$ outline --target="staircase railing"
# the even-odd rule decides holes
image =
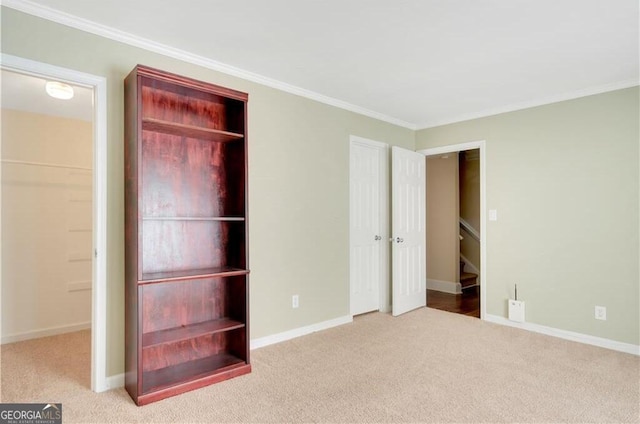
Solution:
[[[479,231],[474,228],[473,227],[473,226],[461,217],[459,219],[460,227],[462,228],[469,234],[477,241],[479,242],[480,240],[480,235]]]

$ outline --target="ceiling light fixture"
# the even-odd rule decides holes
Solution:
[[[45,87],[47,94],[54,98],[66,100],[70,99],[74,97],[74,90],[70,85],[59,82],[51,81],[47,81]]]

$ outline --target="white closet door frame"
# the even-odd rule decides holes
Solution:
[[[389,257],[390,251],[390,247],[387,241],[389,236],[389,172],[389,145],[384,143],[352,135],[350,138],[350,143],[349,148],[354,143],[379,150],[380,154],[380,179],[379,184],[380,188],[379,199],[380,217],[379,221],[380,225],[380,238],[379,242],[380,250],[380,264],[379,301],[379,311],[388,313],[391,309],[390,284],[390,261]],[[350,213],[350,243],[349,247],[350,253],[352,248],[352,235],[351,210]],[[349,285],[350,301],[351,308],[351,280]],[[350,269],[353,265],[351,256],[350,258]],[[350,192],[350,208],[351,206],[351,194]],[[354,311],[349,311],[352,315]]]
[[[94,97],[93,144],[94,148],[93,167],[93,242],[94,254],[92,270],[92,308],[91,389],[96,392],[105,391],[124,384],[119,377],[108,379],[106,373],[106,300],[107,228],[107,101],[107,85],[106,78],[2,53],[0,68],[16,72],[70,83],[87,87],[93,89]]]

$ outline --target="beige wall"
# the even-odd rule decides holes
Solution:
[[[88,171],[45,167],[4,162],[2,166],[2,294],[2,342],[34,337],[48,331],[73,330],[76,326],[89,324],[91,319],[91,257],[92,245],[91,232],[75,230],[90,230],[92,217],[92,172]],[[5,109],[2,113],[2,159],[92,168],[92,126],[90,122],[48,116]]]
[[[427,280],[437,280],[441,282],[455,283],[459,282],[459,206],[458,153],[453,153],[442,156],[427,157],[426,173],[427,201],[426,211],[427,255]],[[428,282],[428,286],[434,286]]]
[[[123,280],[123,78],[139,63],[236,89],[249,93],[248,127],[249,159],[249,224],[251,283],[251,338],[258,338],[344,316],[349,314],[349,229],[348,225],[349,213],[349,135],[355,135],[413,149],[415,138],[413,131],[183,62],[86,33],[2,7],[2,52],[106,77],[108,86],[108,236],[107,373],[112,376],[123,372],[124,343]],[[291,294],[300,294],[300,308],[292,310]]]
[[[635,87],[480,119],[418,131],[416,148],[421,149],[486,139],[486,197],[488,209],[498,209],[498,221],[487,223],[487,272],[487,313],[506,317],[506,301],[513,292],[513,285],[517,282],[519,298],[526,301],[527,322],[634,344],[640,343],[639,265],[639,89]],[[607,321],[594,320],[594,305],[607,306]]]
[[[249,92],[249,180],[251,295],[251,338],[258,338],[349,314],[348,264],[348,136],[352,134],[415,150],[479,139],[487,139],[487,207],[498,209],[500,221],[488,223],[487,309],[490,314],[505,316],[505,302],[516,279],[521,297],[527,301],[527,321],[630,343],[639,344],[638,201],[638,92],[636,88],[420,131],[412,131],[60,25],[2,7],[2,52],[106,77],[108,84],[108,265],[107,358],[108,376],[123,372],[123,77],[139,63]],[[594,321],[593,308],[595,304],[608,306],[608,321]],[[293,293],[300,294],[300,309],[292,310],[289,302]]]

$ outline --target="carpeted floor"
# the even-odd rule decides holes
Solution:
[[[97,394],[89,390],[90,337],[87,331],[2,346],[2,402],[62,402],[63,422],[176,423],[253,422],[455,422],[459,423],[498,422],[640,422],[640,357],[580,344],[485,322],[478,319],[425,308],[397,317],[376,313],[357,317],[354,323],[252,351],[253,373],[143,407],[136,407],[123,388]]]

